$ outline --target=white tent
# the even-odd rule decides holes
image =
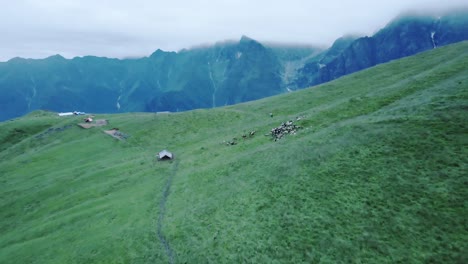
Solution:
[[[158,159],[161,160],[173,159],[173,154],[170,152],[166,150],[162,150],[162,151],[158,153]]]

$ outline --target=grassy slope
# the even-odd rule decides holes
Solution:
[[[314,263],[361,262],[365,263],[402,262],[466,262],[468,258],[466,217],[467,147],[468,117],[466,113],[468,102],[468,43],[464,42],[373,68],[324,85],[284,95],[224,108],[172,114],[130,114],[101,116],[131,136],[126,142],[119,142],[105,135],[100,128],[84,130],[72,125],[80,118],[59,118],[51,114],[37,112],[11,122],[0,123],[0,263],[151,263],[169,261],[157,235],[157,222],[160,212],[160,202],[167,179],[173,177],[162,228],[178,263],[295,262]],[[303,116],[299,123],[304,127],[296,136],[288,136],[276,142],[263,135],[281,122]],[[154,154],[165,147],[175,153],[177,162],[154,162]],[[234,137],[240,138],[238,145],[228,146],[221,143]],[[256,137],[243,140],[241,134],[257,130]]]

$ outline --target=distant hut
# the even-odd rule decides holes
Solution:
[[[172,160],[173,158],[174,157],[172,153],[166,150],[162,150],[162,151],[158,153],[158,160]]]
[[[58,116],[71,116],[75,114],[72,112],[65,112],[63,113],[58,113]]]

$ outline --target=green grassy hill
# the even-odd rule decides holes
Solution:
[[[422,263],[468,263],[467,199],[468,119],[468,41],[375,67],[320,86],[262,100],[218,109],[166,114],[139,113],[95,116],[109,120],[110,125],[86,130],[76,126],[82,117],[57,117],[54,113],[34,112],[16,120],[0,123],[0,263]],[[269,134],[271,129],[289,120],[303,127],[294,135],[287,135],[275,142]],[[119,141],[101,132],[114,126],[130,136],[127,140]],[[163,148],[175,153],[175,161],[157,162],[154,155]],[[256,130],[254,137],[241,137]],[[237,145],[226,145],[236,137]]]

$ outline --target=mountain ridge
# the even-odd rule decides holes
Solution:
[[[390,22],[382,29],[372,36],[359,37],[347,36],[337,39],[329,49],[311,46],[263,43],[243,35],[238,41],[227,41],[177,52],[166,52],[158,49],[149,56],[137,59],[116,59],[91,56],[78,57],[68,60],[59,55],[54,55],[42,60],[14,59],[0,64],[0,102],[4,108],[0,115],[0,120],[5,120],[22,115],[35,109],[46,109],[54,111],[71,111],[75,110],[102,113],[111,113],[141,111],[153,112],[164,111],[183,111],[199,108],[209,108],[240,103],[304,88],[326,82],[340,77],[387,61],[414,54],[439,46],[468,39],[468,21],[466,13],[459,11],[437,18],[426,15],[401,16]]]
[[[468,39],[467,31],[468,27],[467,10],[457,10],[459,11],[448,12],[443,16],[430,15],[422,13],[410,13],[397,17],[373,35],[359,38],[354,41],[326,64],[326,67],[321,67],[314,65],[314,63],[305,66],[302,70],[305,75],[316,76],[315,78],[309,80],[308,85],[313,85],[329,81],[354,72],[385,62],[404,57],[413,55],[426,50]]]

